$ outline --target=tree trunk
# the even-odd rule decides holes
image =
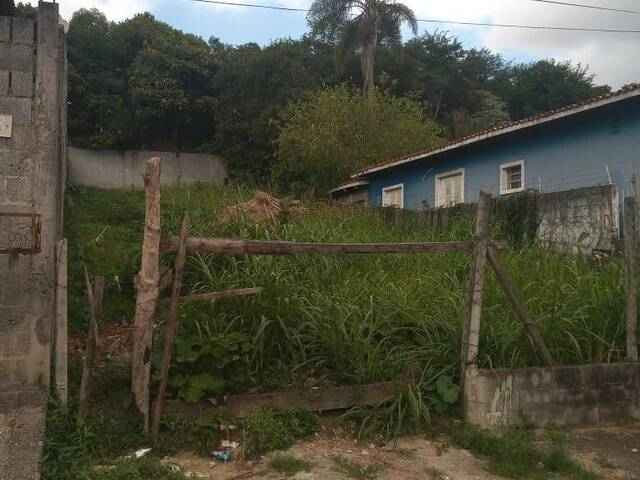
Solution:
[[[363,86],[363,90],[365,93],[370,91],[374,84],[374,66],[377,43],[377,29],[371,36],[366,39],[363,46],[362,61],[362,72],[364,81]]]

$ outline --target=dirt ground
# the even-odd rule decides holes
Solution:
[[[43,400],[43,405],[18,408],[9,413],[0,413],[0,480],[31,480],[39,478],[39,463],[43,445],[45,418],[45,405]]]
[[[616,426],[574,429],[571,433],[571,443],[577,460],[606,479],[618,480],[640,480],[640,423],[623,426]]]
[[[178,466],[187,477],[211,480],[235,480],[257,478],[276,480],[287,478],[270,468],[270,461],[275,455],[289,455],[312,463],[311,472],[301,472],[290,478],[297,480],[345,480],[352,478],[336,469],[335,457],[339,457],[366,467],[373,466],[377,479],[410,480],[499,480],[503,478],[486,472],[483,461],[475,457],[469,452],[452,447],[440,441],[432,441],[422,437],[409,437],[400,439],[396,444],[379,447],[372,445],[357,445],[354,441],[325,431],[319,436],[311,440],[299,442],[286,452],[278,452],[271,454],[257,462],[248,464],[239,458],[225,464],[191,454],[184,454],[166,458],[165,462]],[[576,429],[571,431],[570,448],[577,461],[606,480],[640,480],[640,424],[622,426]]]
[[[339,457],[366,467],[372,465],[379,473],[375,477],[402,480],[497,480],[501,478],[484,472],[482,462],[466,451],[453,448],[445,448],[440,444],[416,437],[401,439],[394,445],[379,448],[372,445],[356,445],[354,441],[321,436],[312,440],[299,442],[286,452],[277,452],[267,456],[249,469],[244,462],[238,461],[227,464],[213,463],[208,460],[192,455],[180,455],[166,460],[181,465],[185,474],[194,474],[195,478],[218,480],[234,480],[244,478],[281,479],[286,477],[270,469],[269,462],[275,456],[286,454],[306,461],[312,464],[312,472],[301,472],[290,478],[301,480],[340,480],[352,478],[336,470],[336,465],[332,458]]]

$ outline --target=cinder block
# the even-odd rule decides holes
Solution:
[[[23,97],[32,98],[34,91],[34,84],[33,73],[30,71],[25,72],[21,72],[13,71],[11,77],[11,89],[10,94],[14,97]]]
[[[32,193],[31,184],[26,177],[8,177],[6,180],[6,202],[18,205],[30,205],[32,202]]]
[[[26,176],[31,171],[32,163],[31,157],[22,152],[13,152],[8,149],[0,149],[0,175],[13,176]]]
[[[33,47],[28,45],[19,45],[9,44],[7,45],[3,45],[3,51],[1,56],[0,54],[0,69],[4,70],[19,71],[33,71],[34,63]]]
[[[25,18],[14,17],[13,21],[11,37],[11,42],[14,44],[20,44],[33,45],[35,40],[35,29],[33,21]]]
[[[0,112],[14,116],[13,117],[13,121],[14,125],[22,125],[24,126],[32,124],[32,99],[7,97],[0,97]]]
[[[582,368],[573,366],[567,367],[557,367],[553,369],[554,376],[556,384],[558,388],[573,388],[581,386],[583,383],[583,373]]]
[[[4,42],[8,43],[10,41],[11,21],[11,17],[6,17],[2,16],[0,19],[0,42]],[[0,45],[0,51],[4,51],[5,45]]]
[[[602,382],[603,376],[603,365],[599,364],[595,364],[593,365],[586,365],[582,367],[582,371],[584,380],[584,385],[587,387],[593,387],[597,388]]]
[[[0,96],[7,96],[9,93],[9,78],[10,72],[7,70],[0,70]],[[0,46],[1,49],[3,47],[1,46]]]

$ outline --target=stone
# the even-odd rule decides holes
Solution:
[[[11,43],[15,44],[34,45],[35,33],[34,22],[29,19],[17,17],[13,17],[12,22],[13,22],[11,36]]]
[[[11,78],[11,96],[16,97],[21,97],[32,98],[34,91],[34,84],[33,73],[30,71],[25,72],[21,72],[13,71]]]

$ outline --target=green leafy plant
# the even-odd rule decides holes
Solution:
[[[458,401],[460,394],[460,387],[454,383],[453,378],[448,375],[440,375],[435,382],[424,386],[429,402],[436,413],[441,414],[446,413],[448,409]]]
[[[265,408],[252,414],[245,418],[243,424],[246,452],[248,456],[258,456],[276,450],[288,449],[294,443],[295,439],[309,437],[316,433],[318,429],[317,417],[309,412],[298,411],[291,409],[283,411]]]
[[[248,337],[240,333],[215,333],[202,331],[179,336],[176,341],[176,351],[169,381],[169,386],[177,392],[178,398],[190,403],[195,403],[210,395],[215,396],[230,392],[247,383],[249,374],[248,368],[252,347]]]

